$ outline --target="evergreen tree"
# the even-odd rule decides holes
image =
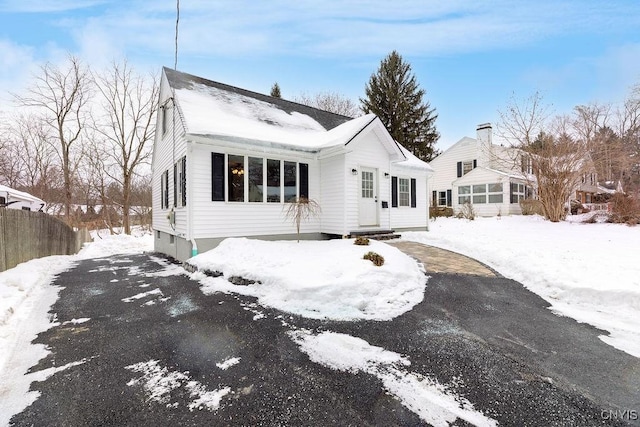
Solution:
[[[404,62],[398,52],[394,50],[382,60],[377,73],[372,75],[365,89],[366,99],[360,99],[363,112],[376,114],[382,121],[393,138],[419,158],[426,161],[430,160],[438,154],[434,146],[440,136],[435,127],[437,116],[435,108],[431,108],[429,102],[423,102],[424,90],[419,88],[415,77],[412,72],[410,64]]]
[[[277,82],[273,84],[273,85],[270,92],[270,96],[277,98],[281,98],[281,91],[279,86]]]

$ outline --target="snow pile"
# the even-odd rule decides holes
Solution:
[[[203,273],[195,273],[193,277],[201,281],[204,293],[223,292],[233,292],[258,297],[260,304],[307,317],[320,319],[349,320],[365,319],[388,320],[404,313],[422,301],[427,277],[417,262],[395,248],[373,240],[369,246],[355,246],[352,240],[302,241],[262,241],[243,238],[230,238],[223,241],[217,248],[189,259],[188,263],[202,270],[223,273],[224,278],[205,277]],[[384,266],[376,267],[362,256],[371,250],[383,256],[385,260]],[[235,276],[257,282],[248,286],[232,285],[226,280]]]
[[[549,302],[555,312],[608,331],[611,336],[601,336],[602,340],[615,347],[640,358],[640,264],[636,261],[640,250],[640,228],[616,224],[585,224],[569,222],[551,223],[538,216],[510,216],[500,218],[477,218],[473,221],[460,220],[452,218],[439,218],[430,224],[430,232],[408,232],[402,234],[403,239],[420,242],[461,253],[485,263],[506,277],[516,280]]]
[[[93,234],[93,243],[87,243],[77,255],[78,259],[85,259],[105,257],[117,254],[137,254],[153,250],[153,235],[148,233],[140,233],[129,235],[124,234],[110,235],[103,232]]]
[[[407,358],[399,354],[371,345],[364,340],[349,335],[331,332],[325,332],[315,335],[305,331],[296,331],[288,333],[292,338],[309,357],[312,361],[337,370],[355,373],[365,372],[380,378],[385,389],[424,421],[434,426],[449,426],[459,418],[477,426],[498,426],[496,421],[475,410],[469,401],[450,392],[435,380],[417,373],[405,372],[410,363]]]

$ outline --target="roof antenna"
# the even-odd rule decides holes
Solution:
[[[178,52],[178,30],[180,11],[180,2],[181,1],[177,0],[177,13],[176,17],[175,38],[175,53],[174,70],[178,71],[177,70]]]

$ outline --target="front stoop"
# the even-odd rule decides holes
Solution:
[[[393,230],[361,230],[359,231],[351,231],[347,237],[350,238],[361,237],[365,237],[369,239],[376,240],[388,240],[400,238],[400,234],[396,234]]]

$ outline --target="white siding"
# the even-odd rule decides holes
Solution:
[[[351,173],[347,173],[344,154],[340,154],[319,160],[320,171],[319,175],[320,187],[320,203],[322,208],[321,231],[329,234],[344,235],[348,233],[345,224],[345,213],[344,209],[345,197],[345,181],[351,178]]]
[[[389,200],[389,206],[391,217],[390,228],[395,229],[427,227],[428,216],[429,198],[427,191],[427,175],[426,171],[404,168],[392,164],[391,175],[403,178],[416,179],[416,208],[401,206],[395,208],[391,207],[391,200]]]
[[[481,184],[502,183],[503,203],[472,203],[476,215],[481,216],[495,216],[499,213],[502,215],[508,215],[512,213],[520,213],[518,212],[513,212],[510,203],[510,186],[508,176],[491,171],[484,168],[477,168],[453,183],[453,196],[452,198],[454,213],[457,213],[460,209],[458,189],[459,186],[468,185],[472,186]],[[519,212],[519,205],[515,204],[518,208]]]
[[[476,140],[471,138],[465,137],[459,141],[443,153],[429,163],[434,170],[434,175],[429,184],[429,198],[433,191],[444,191],[452,189],[452,182],[457,179],[457,162],[462,161],[472,161],[478,158],[478,144]]]
[[[390,167],[389,154],[372,129],[367,129],[359,135],[345,147],[350,151],[346,154],[344,170],[349,173],[345,178],[344,185],[346,193],[346,198],[344,207],[346,216],[346,232],[355,231],[359,229],[371,229],[377,227],[360,227],[359,220],[360,174],[362,167],[377,169],[377,177],[378,191],[377,189],[379,220],[379,229],[390,229],[390,209],[381,209],[381,201],[387,201],[391,206],[390,178],[385,178],[384,173],[390,173]],[[358,175],[351,175],[351,169],[358,169]]]
[[[174,208],[176,220],[175,230],[170,226],[167,216],[174,204],[174,179],[173,164],[186,153],[186,143],[184,137],[184,130],[181,118],[171,100],[167,101],[172,95],[164,73],[161,80],[160,104],[166,106],[165,110],[160,110],[157,115],[156,132],[154,147],[152,170],[152,183],[153,229],[185,237],[187,229],[187,216],[185,208]],[[162,172],[169,170],[169,209],[162,209],[160,199],[161,195],[160,186]],[[167,127],[163,135],[163,114],[167,114]],[[187,169],[191,159],[187,158]]]

